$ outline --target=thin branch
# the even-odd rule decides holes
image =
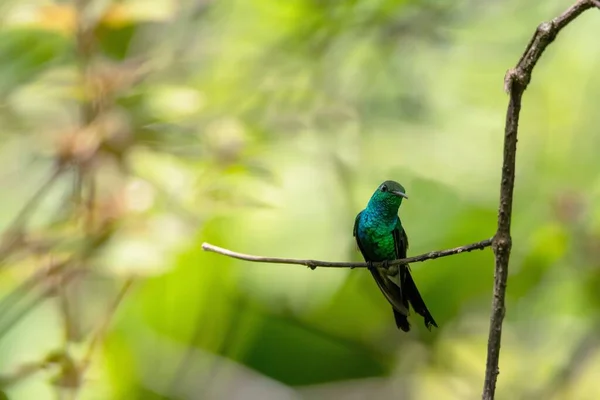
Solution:
[[[73,255],[69,258],[52,264],[46,268],[39,269],[27,278],[8,294],[4,298],[0,299],[0,339],[6,332],[4,331],[13,327],[14,322],[3,323],[14,312],[18,314],[22,314],[35,307],[36,303],[27,307],[22,307],[21,311],[13,311],[26,297],[32,290],[49,278],[56,277],[62,274],[71,274],[71,272],[83,272],[87,271],[88,267],[79,267],[76,271],[74,268],[70,271],[64,271],[75,263],[83,263],[97,251],[110,237],[112,231],[108,229],[95,237],[90,238],[89,242],[85,243],[79,253]]]
[[[505,79],[505,89],[509,94],[509,103],[506,118],[504,148],[504,157],[501,182],[497,232],[493,239],[492,247],[495,255],[495,266],[494,287],[488,344],[485,378],[482,399],[487,400],[494,400],[497,377],[499,372],[498,367],[501,341],[502,325],[505,313],[505,296],[508,273],[508,266],[511,248],[511,237],[510,232],[514,185],[518,126],[522,97],[531,79],[532,71],[548,45],[552,43],[562,29],[586,10],[594,7],[595,3],[591,0],[580,0],[558,17],[549,22],[545,22],[539,25],[515,68],[508,70]]]
[[[0,328],[0,340],[25,317],[29,314],[30,311],[34,309],[44,301],[56,293],[57,288],[55,283],[51,284],[36,296],[14,313],[15,315],[3,316],[3,322]],[[73,279],[78,274],[85,271],[79,270],[70,270],[65,272],[65,276],[60,279],[64,284]]]
[[[81,384],[83,381],[83,377],[90,364],[94,353],[96,349],[100,344],[104,338],[112,320],[117,310],[134,283],[135,279],[132,277],[127,279],[111,305],[107,311],[98,328],[93,336],[80,364],[79,365],[76,371],[78,384],[71,393],[71,398],[76,399],[81,388]]]
[[[371,265],[364,262],[338,262],[324,261],[305,259],[299,259],[268,257],[245,254],[236,252],[206,243],[202,243],[202,250],[220,254],[229,257],[251,262],[304,265],[312,269],[319,267],[344,268],[367,268]],[[371,263],[375,267],[382,267],[386,264],[389,266],[419,262],[453,255],[465,252],[483,249],[492,245],[492,239],[488,239],[467,245],[449,249],[431,252],[408,258],[392,260],[386,263],[378,262]]]
[[[91,361],[94,352],[103,339],[118,308],[134,283],[134,278],[128,278],[123,285],[107,312],[104,318],[101,322],[96,333],[92,338],[89,346],[82,361],[80,373],[83,374],[89,365]]]
[[[52,172],[45,182],[41,185],[29,200],[27,201],[8,228],[4,233],[4,237],[0,245],[0,264],[20,242],[22,238],[24,225],[26,224],[28,218],[32,213],[48,190],[54,185],[60,175],[64,172],[65,168],[61,166],[57,166]]]
[[[64,343],[68,343],[75,340],[79,335],[79,330],[74,320],[72,306],[69,300],[69,295],[66,281],[64,275],[59,275],[56,277],[57,281],[56,290],[57,288],[57,298],[59,303],[60,313],[62,318],[63,326]]]
[[[25,363],[21,365],[13,372],[1,375],[0,376],[0,388],[4,389],[27,378],[40,371],[46,367],[46,362],[44,361],[41,362],[37,361],[35,362],[31,362]]]
[[[22,282],[13,290],[7,294],[4,298],[0,299],[0,339],[3,335],[3,330],[1,327],[5,325],[11,327],[11,323],[5,324],[4,321],[13,311],[19,303],[23,301],[26,297],[34,288],[48,277],[60,274],[69,264],[72,260],[67,260],[58,263],[54,263],[37,271]]]

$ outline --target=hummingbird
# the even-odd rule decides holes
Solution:
[[[407,332],[411,329],[408,320],[410,304],[416,313],[424,317],[425,326],[431,331],[431,326],[438,326],[426,306],[411,275],[409,265],[396,265],[388,267],[387,262],[391,260],[406,258],[408,246],[408,238],[398,215],[399,208],[402,203],[403,199],[408,199],[404,186],[394,181],[389,180],[382,183],[373,194],[364,210],[358,213],[355,220],[353,233],[359,249],[365,260],[370,265],[369,270],[378,286],[392,307],[397,328]],[[372,262],[383,262],[383,267],[375,268]]]

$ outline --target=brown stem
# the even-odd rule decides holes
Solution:
[[[46,363],[37,361],[38,362],[28,362],[21,365],[13,372],[1,375],[0,376],[0,388],[6,388],[16,383],[21,381],[38,372],[44,368]]]
[[[13,249],[21,243],[24,228],[27,222],[27,220],[49,189],[55,184],[60,175],[64,172],[65,168],[62,166],[57,166],[52,172],[48,178],[25,204],[21,209],[9,227],[4,233],[2,241],[0,243],[0,264],[8,256],[9,256]]]
[[[499,372],[498,367],[501,342],[502,325],[505,313],[505,296],[508,273],[508,267],[512,242],[510,232],[514,185],[518,126],[522,97],[531,79],[532,71],[548,45],[552,43],[562,29],[586,10],[595,6],[595,2],[590,0],[580,0],[558,17],[549,22],[545,22],[539,25],[515,68],[508,70],[505,79],[505,89],[509,94],[509,103],[506,118],[504,148],[498,217],[498,228],[493,240],[492,246],[495,256],[495,267],[494,286],[489,334],[485,377],[482,398],[486,400],[494,400],[497,377]]]
[[[83,374],[89,365],[94,352],[103,339],[114,316],[119,306],[130,289],[134,282],[134,278],[128,278],[123,285],[110,307],[92,339],[81,364],[81,373]]]

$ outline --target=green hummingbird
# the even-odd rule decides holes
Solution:
[[[366,208],[356,216],[353,233],[360,251],[367,263],[378,262],[386,262],[391,260],[406,258],[408,246],[408,238],[398,215],[398,211],[403,199],[408,197],[403,186],[395,181],[388,180],[382,183],[373,194]],[[425,326],[430,330],[432,326],[438,327],[436,323],[426,306],[411,275],[409,265],[397,265],[388,268],[386,264],[383,268],[368,267],[378,286],[392,307],[397,327],[405,332],[410,330],[408,319],[410,303],[417,314],[424,317]]]

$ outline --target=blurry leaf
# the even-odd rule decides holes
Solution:
[[[511,265],[513,271],[510,275],[510,289],[507,294],[512,298],[518,299],[530,293],[540,282],[550,268],[555,265],[557,261],[564,257],[568,243],[568,239],[565,231],[560,224],[548,224],[538,228],[533,234],[529,248],[525,246],[520,246],[520,251],[527,251],[527,253],[523,258],[520,265]]]
[[[203,107],[206,100],[201,92],[185,86],[165,85],[155,85],[146,92],[146,106],[149,114],[150,114],[159,121],[176,121],[197,114]]]
[[[108,6],[106,11],[99,21],[95,33],[102,49],[106,55],[116,59],[121,60],[137,49],[131,49],[131,45],[136,38],[139,37],[138,33],[144,29],[148,31],[160,30],[164,23],[169,20],[176,10],[175,5],[172,1],[166,0],[156,0],[149,3],[145,1],[135,0],[137,1],[118,2],[114,2]]]
[[[107,369],[114,389],[120,398],[134,398],[129,395],[139,389],[136,385],[136,371],[135,358],[132,349],[124,338],[124,334],[120,329],[116,329],[107,339],[104,347],[104,351],[107,362]]]
[[[0,94],[12,90],[21,84],[28,83],[51,66],[53,62],[58,61],[67,54],[71,43],[63,36],[57,33],[40,30],[21,28],[23,29],[12,29],[0,30],[0,57],[3,61],[0,65]]]
[[[47,4],[38,8],[37,20],[35,24],[38,27],[56,31],[67,34],[75,32],[76,26],[76,10],[73,4]]]
[[[133,24],[126,24],[117,27],[101,25],[97,27],[95,34],[101,49],[108,56],[117,60],[122,60],[126,58],[132,40],[137,31],[137,25]]]
[[[235,287],[235,280],[231,268],[231,259],[203,251],[200,246],[204,240],[216,243],[226,243],[227,219],[215,218],[205,223],[202,236],[198,236],[190,243],[190,248],[177,258],[175,269],[164,277],[148,280],[143,290],[143,304],[144,314],[148,324],[160,332],[175,338],[180,341],[212,351],[216,351],[224,340],[225,332],[231,321],[231,315],[235,311],[232,307],[234,299],[232,291]],[[202,335],[196,337],[193,333],[202,328]],[[157,303],[157,299],[165,300]]]
[[[148,388],[141,386],[137,386],[128,393],[127,398],[133,400],[172,400],[174,399],[170,396],[160,394]]]
[[[316,327],[327,333],[352,340],[359,340],[365,338],[373,338],[383,330],[395,329],[392,312],[368,271],[361,269],[351,273],[329,302],[310,314],[307,319]],[[355,255],[355,259],[359,261],[359,257]]]
[[[412,265],[413,276],[427,305],[438,323],[446,324],[455,318],[468,304],[475,303],[479,308],[481,298],[491,293],[493,283],[494,265],[494,257],[490,248],[429,261]],[[496,218],[495,210],[481,209],[472,206],[446,222],[450,228],[445,237],[440,243],[440,248],[449,248],[481,240],[491,236],[492,227]],[[488,304],[484,302],[486,311]]]
[[[141,0],[130,0],[125,2],[114,2],[110,4],[107,10],[101,19],[101,23],[113,27],[121,27],[139,21],[164,21],[171,17],[176,10],[175,2],[167,0],[156,0],[151,3]]]
[[[244,356],[244,363],[251,367],[288,385],[306,385],[332,381],[356,379],[374,376],[380,376],[388,373],[389,366],[385,365],[380,361],[378,356],[355,344],[311,329],[307,326],[302,326],[291,320],[285,320],[275,317],[265,317],[262,324],[256,333],[256,341]]]

